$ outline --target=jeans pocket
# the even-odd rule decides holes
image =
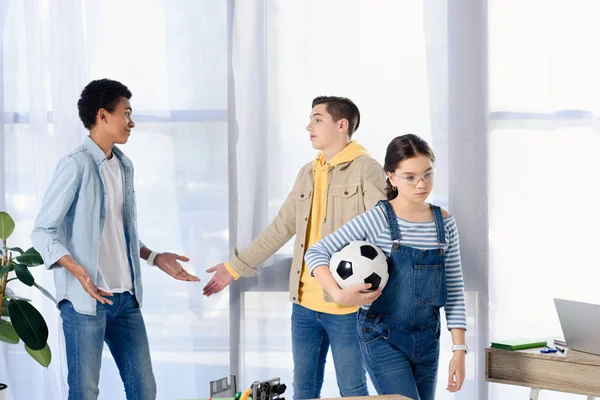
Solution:
[[[388,328],[380,324],[376,326],[363,326],[360,333],[361,339],[366,345],[371,344],[381,339],[386,339],[390,336],[390,332]]]
[[[390,331],[388,327],[377,325],[374,327],[363,327],[360,332],[361,346],[361,351],[365,361],[371,369],[375,368],[380,358],[382,351],[387,354],[387,350],[391,344],[387,340],[390,335]]]
[[[415,286],[414,291],[416,300],[421,303],[428,304],[433,303],[438,299],[440,295],[442,271],[442,265],[415,265],[414,275],[414,284]]]
[[[429,325],[429,328],[436,342],[439,343],[441,331],[439,322],[437,322]]]
[[[58,304],[57,306],[61,315],[66,312],[69,312],[74,309],[73,308],[72,303],[67,299],[62,299]]]

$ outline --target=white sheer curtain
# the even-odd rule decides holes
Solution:
[[[600,292],[597,285],[600,275],[594,255],[600,235],[596,228],[600,222],[596,204],[600,191],[597,160],[600,156],[600,132],[598,127],[600,80],[600,56],[595,49],[600,31],[597,21],[600,11],[600,4],[592,0],[562,1],[503,0],[491,2],[490,15],[490,240],[491,247],[490,276],[490,335],[493,340],[526,337],[561,337],[562,333],[553,302],[555,297],[600,304]],[[527,389],[495,384],[490,385],[492,399],[527,397]],[[549,392],[543,394],[543,399],[577,399],[583,396]]]
[[[18,227],[11,239],[12,245],[28,246],[32,222],[57,159],[80,144],[85,134],[77,115],[76,100],[88,80],[106,77],[123,81],[133,93],[132,104],[135,111],[137,126],[130,141],[123,149],[135,162],[141,237],[152,249],[176,251],[192,257],[187,267],[206,281],[205,269],[228,257],[227,131],[226,2],[167,1],[80,1],[56,2],[45,0],[14,1],[2,2],[4,12],[2,81],[4,104],[2,114],[4,138],[0,152],[4,173],[0,178],[7,210],[15,219]],[[192,285],[176,281],[161,272],[147,267],[144,271],[145,298],[143,311],[150,341],[154,369],[161,399],[208,397],[208,380],[227,376],[229,347],[227,327],[228,296],[205,299],[201,294],[201,284]],[[33,298],[35,305],[42,310],[50,327],[50,343],[54,359],[47,371],[30,359],[21,346],[0,345],[0,380],[9,384],[9,400],[66,398],[64,354],[62,350],[58,313],[51,302],[25,287],[14,285],[18,293]],[[106,349],[101,372],[100,399],[124,398],[122,385],[114,362]],[[52,274],[39,268],[34,275],[38,282],[53,291]]]
[[[244,248],[273,218],[292,185],[299,168],[315,156],[305,132],[312,99],[319,95],[340,95],[352,98],[362,111],[361,126],[355,136],[381,163],[390,139],[407,132],[419,134],[431,142],[438,158],[440,175],[432,201],[452,209],[453,200],[449,193],[450,164],[461,156],[459,150],[450,151],[448,128],[452,105],[448,101],[448,22],[445,2],[416,2],[340,0],[315,1],[253,0],[232,1],[158,0],[54,2],[49,0],[4,1],[2,88],[4,97],[2,161],[5,205],[18,224],[13,243],[26,247],[32,222],[57,159],[79,144],[85,133],[77,118],[76,100],[85,82],[106,76],[124,82],[133,92],[132,103],[137,126],[128,145],[122,147],[135,163],[141,237],[152,249],[179,251],[193,258],[188,267],[205,281],[200,286],[177,282],[153,269],[144,269],[145,301],[144,310],[160,399],[208,397],[208,381],[226,376],[230,370],[240,374],[240,389],[258,380],[280,377],[289,387],[286,397],[292,397],[291,335],[286,263],[292,246],[285,246],[261,277],[233,284],[230,290],[207,299],[201,295],[201,287],[208,277],[203,270],[228,258],[231,244]],[[62,399],[65,395],[65,369],[60,342],[58,313],[46,299],[19,286],[19,293],[32,296],[49,321],[54,358],[49,371],[37,366],[19,346],[0,345],[0,379],[10,384],[10,400],[37,398]],[[101,372],[101,399],[123,398],[118,372],[107,350]],[[438,399],[455,398],[445,391],[451,339],[446,332],[442,337]],[[482,374],[476,373],[474,351],[470,356],[466,386],[456,399],[476,399]],[[332,360],[328,360],[323,397],[338,395]],[[469,345],[475,349],[479,313],[469,308]],[[52,274],[39,269],[35,276],[40,283],[53,289]],[[469,237],[476,222],[462,222],[457,213],[459,228]],[[478,265],[468,259],[468,268],[474,271]],[[475,299],[480,286],[471,285]],[[462,242],[467,254],[469,242]]]
[[[2,77],[4,102],[3,117],[4,138],[1,154],[4,166],[4,182],[6,209],[16,221],[17,229],[9,240],[14,246],[30,247],[29,235],[32,223],[49,178],[58,158],[83,137],[73,108],[78,96],[77,92],[84,82],[86,72],[82,46],[83,30],[81,15],[81,4],[75,2],[67,4],[59,12],[48,8],[48,4],[31,1],[26,2],[10,1],[5,4],[5,16],[3,27],[3,66]],[[50,332],[49,343],[53,352],[54,361],[46,371],[40,367],[25,353],[22,345],[1,347],[0,375],[9,385],[8,391],[15,399],[26,398],[61,399],[65,389],[64,372],[65,365],[60,332],[60,324],[54,304],[39,293],[15,281],[10,284],[16,292],[32,299],[38,308],[46,317]],[[38,268],[33,271],[37,282],[52,291],[54,287],[51,274]]]
[[[446,3],[379,1],[375,2],[331,0],[327,1],[241,0],[232,2],[231,24],[232,36],[230,107],[236,107],[230,130],[236,173],[232,174],[233,191],[232,206],[238,211],[232,227],[237,234],[234,243],[243,248],[268,224],[291,189],[299,168],[315,156],[305,132],[312,99],[319,95],[341,95],[353,99],[361,110],[361,125],[354,137],[382,163],[386,147],[393,137],[409,132],[419,134],[431,142],[440,160],[440,179],[432,201],[447,207],[448,203],[448,137],[448,94],[447,85],[448,63]],[[284,259],[291,251],[291,241],[252,284],[241,282],[232,286],[232,309],[242,317],[242,334],[231,344],[240,350],[239,356],[232,357],[232,368],[241,376],[242,385],[248,385],[261,376],[279,376],[290,388],[292,381],[291,333],[290,323],[291,307],[287,292],[287,265]],[[442,338],[438,399],[455,398],[445,391],[451,342],[450,335],[445,333]],[[322,397],[339,396],[332,361],[328,358]],[[477,398],[473,353],[468,360],[470,364],[465,390],[456,398]],[[469,308],[469,344],[474,348],[475,311]]]

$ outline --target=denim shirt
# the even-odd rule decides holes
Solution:
[[[98,260],[99,248],[107,212],[107,195],[101,172],[107,160],[106,156],[97,144],[88,136],[81,146],[60,160],[44,197],[31,237],[34,247],[41,255],[47,268],[54,271],[54,276],[57,300],[69,299],[77,312],[90,315],[96,315],[96,300],[87,293],[75,276],[56,262],[61,258],[68,255],[86,269],[93,282],[97,284],[99,275]],[[123,173],[123,221],[127,250],[134,288],[134,294],[141,307],[142,301],[142,284],[140,270],[140,249],[145,245],[138,239],[136,202],[133,184],[134,175],[133,164],[115,145],[111,152],[119,159]]]

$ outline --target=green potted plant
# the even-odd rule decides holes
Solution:
[[[29,287],[34,286],[46,296],[55,301],[48,291],[36,283],[29,269],[44,264],[43,260],[38,252],[32,247],[25,251],[18,247],[9,248],[6,241],[14,231],[15,223],[9,214],[5,212],[0,212],[0,254],[1,258],[0,267],[0,341],[16,344],[23,340],[26,352],[42,366],[47,367],[51,361],[51,351],[47,343],[48,335],[48,327],[43,317],[35,307],[30,304],[30,300],[19,296],[8,286],[12,280],[18,280]],[[0,383],[0,387],[6,386]]]

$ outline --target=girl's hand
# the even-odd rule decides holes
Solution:
[[[465,376],[465,358],[466,356],[465,351],[460,350],[456,350],[449,364],[449,373],[447,390],[450,392],[456,392],[460,390],[464,382]]]
[[[382,292],[381,288],[371,291],[368,289],[373,285],[369,284],[362,284],[343,289],[336,290],[332,295],[336,303],[347,306],[357,306],[365,304],[371,304],[380,296]]]

